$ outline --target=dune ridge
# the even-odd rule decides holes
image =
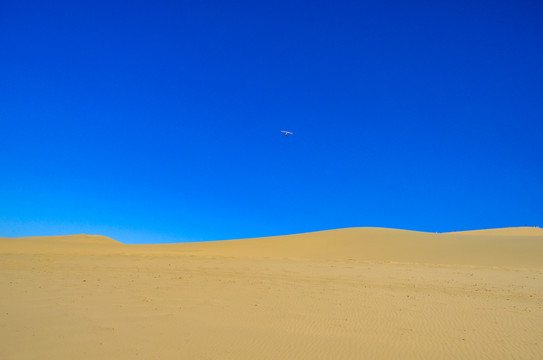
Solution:
[[[517,227],[497,228],[491,229],[471,230],[467,231],[447,232],[442,234],[472,235],[476,235],[499,236],[543,236],[543,229],[536,226],[530,227],[524,226],[526,227]]]
[[[125,245],[111,238],[100,235],[77,234],[75,235],[49,236],[23,237],[13,238],[0,237],[0,254],[18,253],[21,254],[29,253],[40,254],[68,254],[72,253],[85,254],[105,254],[115,249],[115,247]]]
[[[290,258],[291,259],[372,261],[381,262],[388,261],[414,263],[455,264],[493,266],[543,267],[543,261],[540,255],[543,251],[543,230],[534,232],[524,228],[517,229],[513,235],[509,229],[491,230],[501,236],[490,236],[485,232],[445,233],[441,234],[382,228],[347,228],[309,233],[273,237],[212,242],[165,246],[160,248],[166,251],[193,251],[200,254],[207,253],[213,256]]]
[[[543,268],[543,229],[523,227],[443,233],[431,233],[394,229],[361,227],[340,229],[271,237],[188,243],[134,245],[124,244],[104,236],[82,234],[78,235],[16,238],[0,238],[0,253],[55,253],[157,255],[189,255],[211,257],[294,259],[303,260],[386,262],[520,267],[525,268]]]

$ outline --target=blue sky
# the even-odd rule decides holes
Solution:
[[[3,0],[0,5],[0,223],[0,236],[54,235],[80,233],[102,234],[129,243],[200,241],[277,235],[347,227],[374,226],[426,231],[445,231],[543,224],[543,8],[539,1],[341,1],[233,1],[57,1],[49,2]],[[283,137],[279,130],[293,130],[294,136]]]

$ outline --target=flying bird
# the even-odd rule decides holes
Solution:
[[[289,134],[293,135],[293,133],[291,132],[282,130],[281,132],[285,133],[285,136],[288,136]]]

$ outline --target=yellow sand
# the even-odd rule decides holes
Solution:
[[[202,243],[158,245],[126,245],[102,236],[83,235],[23,238],[0,238],[0,359],[367,359],[543,359],[543,230],[538,228],[511,228],[438,234],[375,228],[352,228],[286,236]]]

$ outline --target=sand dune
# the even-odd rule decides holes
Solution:
[[[532,236],[541,237],[543,233],[543,229],[536,227],[511,227],[507,228],[487,229],[480,230],[464,231],[449,233],[447,234],[464,235],[476,235],[499,236]]]
[[[45,254],[49,253],[66,254],[74,253],[85,254],[106,254],[111,252],[115,247],[123,244],[110,238],[104,236],[96,235],[79,234],[79,235],[54,236],[32,237],[10,238],[0,238],[0,254],[4,253],[19,254]]]
[[[285,236],[185,244],[127,245],[103,236],[81,235],[0,239],[0,359],[110,359],[158,358],[163,359],[451,359],[466,358],[489,359],[543,359],[543,230],[538,228],[509,228],[437,234],[380,228],[351,228]]]
[[[182,251],[190,253],[214,256],[283,258],[337,261],[347,260],[354,261],[389,262],[498,266],[527,267],[543,267],[543,230],[538,228],[511,228],[480,231],[439,234],[380,228],[348,228],[342,229],[275,237],[190,244],[161,245],[156,248],[168,252]]]
[[[203,242],[197,243],[142,245],[126,245],[104,236],[88,235],[53,236],[20,238],[14,239],[0,238],[1,253],[69,254],[103,254],[155,256],[160,255],[190,255],[207,257],[256,258],[332,261],[361,261],[484,266],[501,266],[531,268],[543,268],[543,228],[511,228],[470,231],[437,234],[403,230],[375,228],[349,228],[300,234],[262,238]]]
[[[360,261],[487,266],[500,266],[530,268],[543,268],[543,229],[524,227],[445,233],[441,234],[379,228],[350,228],[274,237],[193,243],[145,245],[127,245],[103,236],[81,234],[81,235],[18,238],[0,238],[0,251],[4,253],[112,254],[143,255],[196,255],[206,257],[259,258],[331,261]]]

